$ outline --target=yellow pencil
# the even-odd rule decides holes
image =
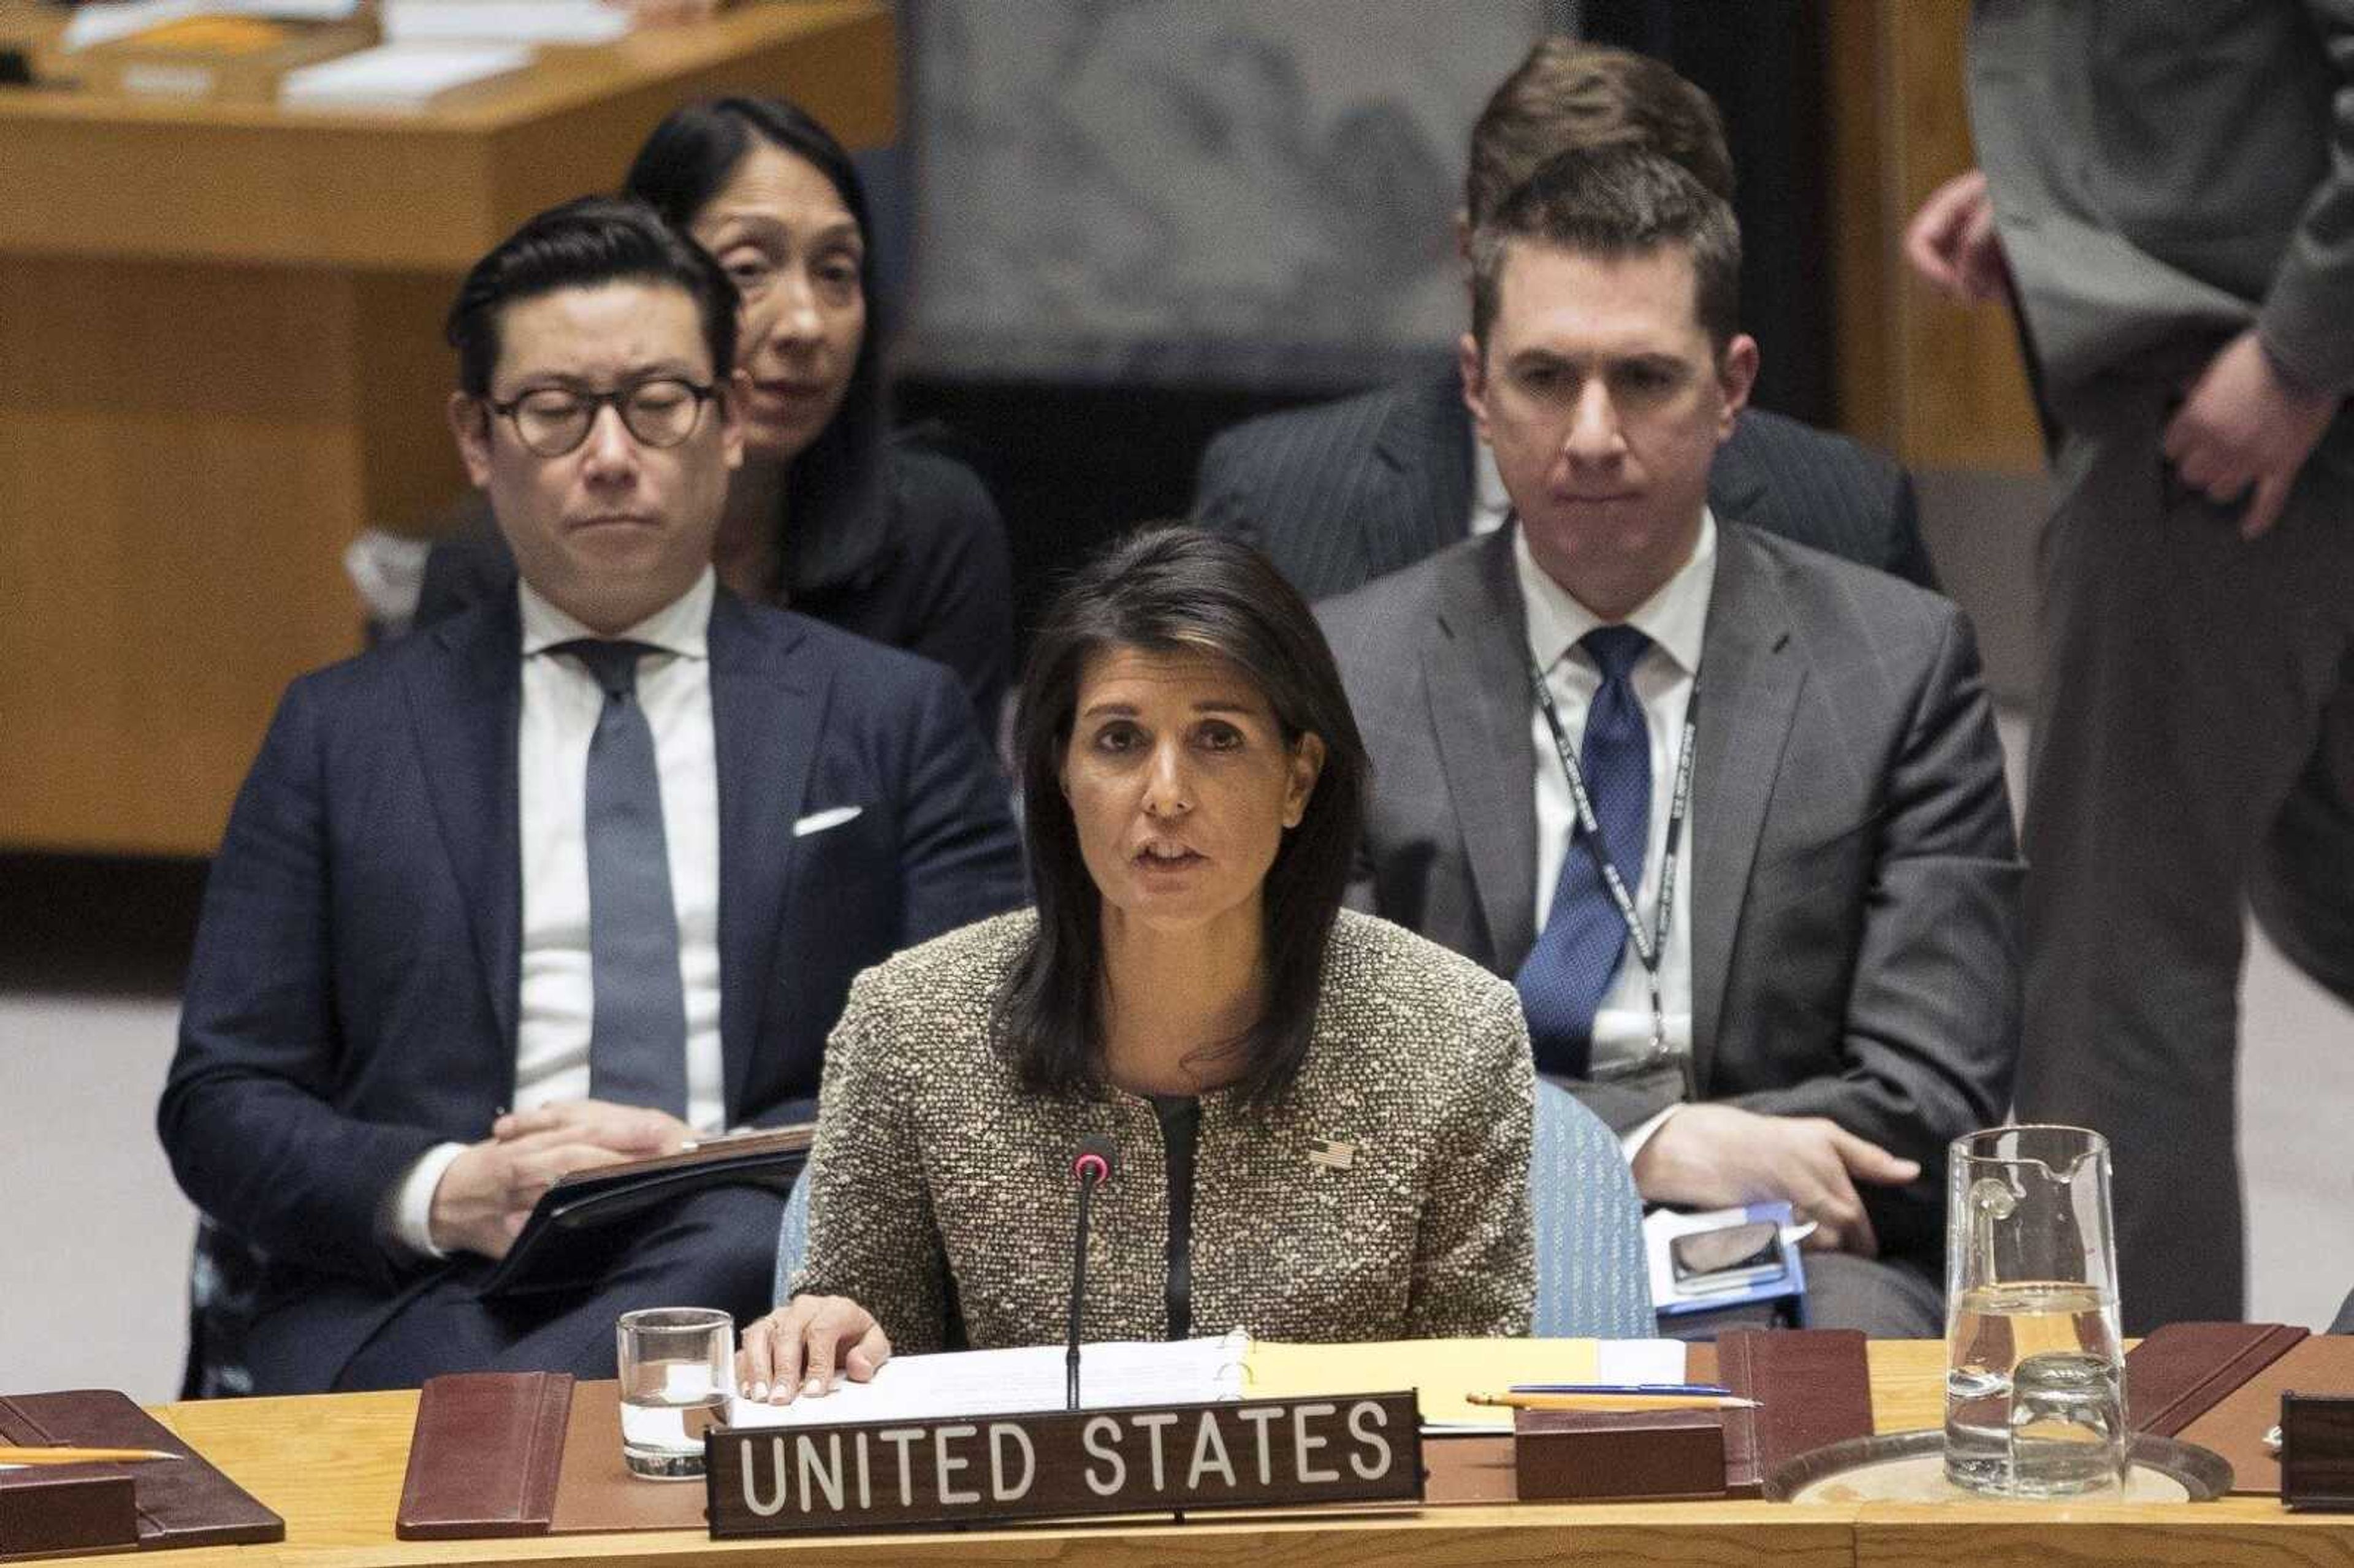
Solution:
[[[1548,1393],[1472,1393],[1466,1395],[1468,1403],[1477,1405],[1532,1410],[1612,1412],[1626,1413],[1674,1410],[1745,1409],[1761,1407],[1758,1401],[1738,1396],[1688,1394]]]
[[[59,1465],[94,1463],[121,1463],[177,1459],[185,1456],[167,1451],[137,1448],[0,1445],[0,1465]]]

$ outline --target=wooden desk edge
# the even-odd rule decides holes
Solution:
[[[429,105],[419,110],[300,109],[40,88],[0,90],[0,124],[11,120],[270,131],[293,127],[390,134],[476,136],[514,128],[592,103],[617,85],[688,76],[715,68],[748,49],[769,48],[848,25],[892,26],[890,10],[877,0],[795,0],[795,4],[747,5],[697,24],[635,32],[610,46],[557,47],[517,78],[446,109]]]
[[[265,1552],[293,1568],[485,1568],[517,1563],[632,1561],[684,1568],[786,1545],[804,1563],[1032,1563],[1049,1559],[1141,1566],[1182,1553],[1190,1568],[1265,1568],[1270,1559],[1344,1563],[1400,1557],[1441,1565],[1574,1552],[1580,1562],[1747,1563],[1769,1553],[1779,1566],[1923,1561],[1971,1568],[2150,1561],[2297,1562],[2354,1554],[2354,1516],[2290,1515],[2271,1498],[2235,1498],[2195,1506],[2066,1504],[1532,1504],[1348,1511],[1191,1516],[1183,1524],[1156,1517],[937,1533],[822,1537],[780,1542],[715,1542],[693,1530],[461,1542],[399,1542],[390,1533],[417,1394],[405,1391],[307,1400],[254,1400],[159,1406],[157,1415],[289,1520],[282,1546],[199,1550],[181,1568],[249,1568]],[[1873,1344],[1875,1395],[1895,1411],[1937,1395],[1944,1352],[1937,1341]],[[290,1440],[298,1430],[313,1441],[298,1456]]]

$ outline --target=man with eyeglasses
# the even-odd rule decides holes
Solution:
[[[239,799],[210,879],[159,1126],[178,1178],[229,1244],[258,1255],[261,1280],[241,1351],[256,1393],[407,1385],[449,1370],[550,1370],[612,1376],[615,1315],[634,1307],[699,1303],[753,1316],[767,1308],[781,1200],[758,1188],[712,1188],[644,1214],[594,1283],[551,1296],[485,1301],[479,1289],[540,1194],[557,1178],[734,1128],[810,1118],[825,1041],[854,974],[900,948],[1020,901],[1019,848],[998,780],[955,679],[938,666],[718,590],[708,558],[730,471],[741,459],[735,291],[713,260],[637,204],[590,198],[537,217],[473,268],[449,321],[461,374],[449,413],[469,477],[488,493],[522,574],[516,593],[293,684]]]

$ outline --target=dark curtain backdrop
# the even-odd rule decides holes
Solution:
[[[1833,412],[1828,128],[1821,110],[1823,25],[1819,0],[1585,0],[1554,8],[1560,21],[1585,37],[1661,57],[1712,94],[1724,112],[1740,177],[1735,204],[1744,232],[1744,306],[1745,323],[1762,346],[1758,404],[1816,424],[1828,424]],[[1185,514],[1199,451],[1220,429],[1256,414],[1331,393],[1205,387],[1068,385],[1032,381],[915,378],[900,384],[901,417],[938,422],[949,446],[979,469],[1005,514],[1014,558],[1018,610],[1025,636],[1057,572],[1132,524]],[[888,208],[904,205],[906,166],[889,159],[878,169]]]
[[[1829,130],[1822,104],[1824,27],[1820,0],[1585,0],[1579,10],[1583,37],[1661,58],[1712,95],[1724,115],[1738,175],[1735,206],[1744,236],[1743,300],[1745,325],[1761,345],[1762,367],[1756,396],[1760,405],[1810,423],[1827,426],[1835,413]]]

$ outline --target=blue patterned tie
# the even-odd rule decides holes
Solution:
[[[589,1091],[593,1098],[686,1115],[685,1024],[679,940],[668,865],[659,772],[652,730],[636,697],[636,664],[640,655],[659,651],[633,641],[578,640],[551,650],[578,657],[606,694],[588,754],[584,825],[588,864],[593,1007]]]
[[[1581,1078],[1589,1072],[1593,1022],[1629,939],[1625,923],[1583,832],[1574,826],[1543,929],[1516,976],[1540,1072]],[[1589,631],[1579,643],[1600,667],[1601,683],[1588,712],[1579,759],[1605,852],[1624,880],[1631,898],[1639,890],[1649,833],[1651,780],[1649,733],[1643,708],[1629,682],[1630,671],[1652,643],[1645,633],[1614,625]]]

